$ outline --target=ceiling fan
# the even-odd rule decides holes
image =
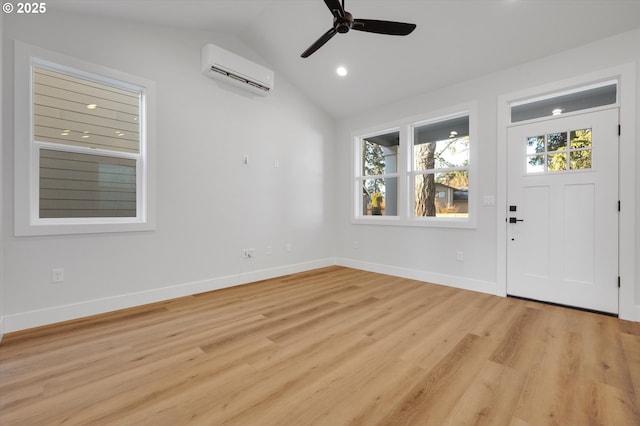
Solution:
[[[330,29],[317,40],[306,50],[301,55],[302,59],[311,55],[338,33],[346,33],[351,29],[360,31],[391,35],[395,35],[404,36],[409,34],[416,28],[416,24],[380,20],[362,19],[354,19],[351,13],[344,10],[344,0],[340,4],[340,0],[323,0],[333,15],[333,27]]]

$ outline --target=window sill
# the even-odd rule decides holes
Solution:
[[[414,227],[431,228],[469,229],[476,229],[476,222],[471,218],[421,218],[405,219],[398,217],[381,216],[377,217],[356,217],[352,218],[351,223],[355,225],[369,225],[392,226]]]
[[[16,237],[29,236],[62,235],[89,234],[112,233],[132,232],[151,231],[155,230],[155,223],[148,221],[139,221],[131,220],[129,221],[112,221],[101,223],[92,222],[90,223],[83,223],[64,221],[64,223],[57,221],[55,223],[46,223],[44,220],[39,223],[20,223],[16,221],[14,232]]]

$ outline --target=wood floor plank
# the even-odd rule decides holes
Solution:
[[[529,365],[529,359],[535,358],[535,354],[544,347],[536,343],[539,338],[539,333],[541,310],[528,307],[525,307],[510,325],[508,332],[501,340],[500,344],[491,357],[492,361],[506,366],[513,367]]]
[[[630,394],[635,392],[632,379],[633,375],[624,352],[619,329],[619,320],[605,316],[591,314],[584,317],[584,324],[582,353],[583,357],[581,376],[603,384],[614,386]]]
[[[417,424],[443,424],[451,414],[454,407],[466,390],[475,379],[493,349],[491,343],[488,339],[471,334],[467,334],[449,353],[447,357],[425,373],[391,412],[384,417],[382,423],[386,425]]]
[[[512,368],[488,361],[482,367],[479,374],[466,391],[452,410],[452,414],[444,424],[448,426],[487,425],[507,425],[511,422],[520,393],[523,388],[526,376]]]
[[[567,331],[560,336],[547,336],[547,341],[540,341],[538,351],[531,353],[527,369],[523,368],[524,364],[519,364],[519,371],[527,376],[515,412],[515,417],[524,420],[533,425],[565,425],[578,424],[577,413],[578,404],[577,397],[577,382],[579,378],[580,356],[580,335]]]
[[[309,425],[336,425],[340,424],[359,425],[379,424],[381,419],[388,413],[391,408],[400,404],[405,395],[404,391],[399,393],[398,389],[409,389],[416,379],[424,374],[424,370],[415,366],[411,363],[389,357],[389,359],[377,364],[375,368],[369,368],[364,363],[365,374],[355,376],[348,381],[341,383],[339,387],[329,387],[322,390],[318,398],[326,398],[327,402],[315,410],[313,419],[309,419]],[[311,405],[316,398],[311,398],[307,404],[296,409],[297,417],[302,423],[306,421],[305,407]]]
[[[292,425],[497,425],[520,426],[557,425],[596,425],[635,426],[640,424],[640,328],[635,324],[615,318],[532,302],[481,294],[417,281],[340,267],[330,267],[6,335],[0,345],[0,425],[102,424],[287,426]]]
[[[624,333],[620,335],[627,363],[629,364],[630,378],[632,380],[636,399],[640,400],[640,374],[633,374],[640,371],[640,335],[637,336]]]
[[[638,399],[632,396],[616,387],[601,383],[589,380],[581,380],[579,392],[579,413],[577,424],[584,424],[605,426],[612,425],[640,425],[640,411],[638,408]]]
[[[260,375],[259,388],[235,394],[228,404],[228,418],[219,420],[234,425],[259,424],[263,422],[267,424],[281,424],[285,421],[291,424],[304,424],[312,422],[318,410],[331,407],[335,402],[339,379],[344,372],[349,372],[355,359],[364,351],[375,344],[374,340],[366,336],[360,336],[359,339],[350,336],[347,338],[339,338],[335,342],[327,341],[320,350],[311,352],[301,357],[297,356],[276,367],[277,375]],[[321,397],[321,390],[329,387],[334,390],[328,400]],[[300,405],[281,405],[277,403],[284,400],[298,400]],[[215,413],[211,413],[206,417],[216,421]]]

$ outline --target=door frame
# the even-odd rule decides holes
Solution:
[[[545,95],[606,80],[617,80],[619,88],[618,110],[622,130],[619,140],[619,191],[622,209],[619,214],[619,271],[621,282],[619,294],[619,318],[627,320],[640,322],[640,305],[636,305],[636,251],[635,247],[636,229],[635,217],[636,163],[636,63],[631,63],[616,67],[499,96],[497,108],[497,191],[496,195],[497,255],[496,295],[507,296],[507,225],[505,221],[507,214],[507,133],[510,126],[510,104],[516,101]]]

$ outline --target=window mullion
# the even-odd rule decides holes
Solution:
[[[410,209],[409,190],[408,173],[411,159],[410,146],[410,129],[409,125],[404,125],[399,128],[398,173],[397,188],[399,197],[397,205],[398,215],[402,222],[408,220]]]
[[[83,147],[38,141],[34,141],[33,143],[37,151],[41,149],[79,153],[101,156],[124,158],[133,159],[137,159],[141,157],[141,154],[123,152]]]

